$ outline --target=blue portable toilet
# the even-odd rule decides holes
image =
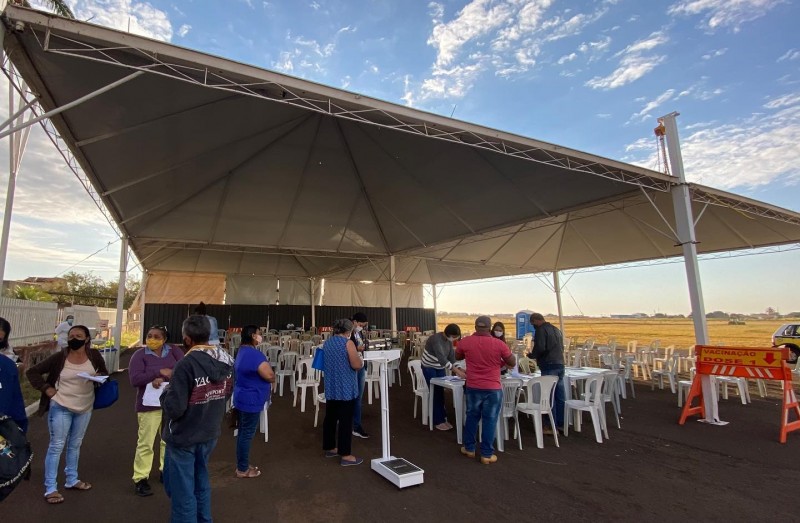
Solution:
[[[533,335],[535,328],[530,321],[530,316],[533,311],[527,310],[523,310],[516,313],[516,340],[522,340],[527,333],[531,333]]]

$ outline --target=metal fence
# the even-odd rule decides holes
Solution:
[[[13,346],[22,346],[52,340],[55,327],[59,320],[59,311],[57,303],[14,299],[10,298],[0,297],[0,316],[6,319],[11,325],[11,335],[8,342]]]

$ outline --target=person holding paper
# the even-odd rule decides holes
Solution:
[[[149,484],[149,476],[152,468],[154,452],[154,444],[162,422],[162,410],[159,403],[144,404],[145,392],[163,391],[165,382],[169,382],[174,366],[184,357],[181,349],[167,343],[169,336],[165,326],[153,326],[148,331],[144,341],[146,346],[137,350],[133,355],[129,363],[129,378],[131,385],[137,388],[135,409],[138,423],[138,439],[133,464],[133,473],[134,491],[137,496],[144,497],[149,496],[153,493]],[[165,444],[162,438],[160,445],[160,461],[159,470],[163,479]]]
[[[450,324],[445,327],[444,332],[436,333],[427,339],[421,361],[421,368],[427,384],[430,388],[430,379],[437,377],[444,377],[447,369],[452,369],[457,376],[462,372],[453,368],[455,361],[455,353],[454,344],[461,336],[461,331],[459,326],[455,324]],[[450,430],[454,427],[447,421],[445,408],[444,391],[443,387],[433,387],[433,422],[436,429],[444,431]]]
[[[91,338],[89,329],[81,324],[68,329],[67,348],[56,353],[27,371],[26,375],[32,386],[42,392],[38,414],[42,415],[47,411],[50,440],[45,460],[45,501],[50,504],[61,504],[64,500],[57,487],[57,475],[61,454],[66,446],[66,489],[84,491],[91,489],[93,485],[79,479],[78,466],[81,443],[91,418],[95,393],[94,382],[78,375],[84,373],[94,376],[108,376],[108,371],[100,351],[90,349]]]
[[[234,406],[239,412],[239,418],[236,451],[237,466],[236,473],[236,478],[254,478],[260,476],[261,472],[257,467],[249,466],[249,456],[251,443],[258,425],[261,413],[270,398],[271,385],[275,380],[275,375],[265,355],[256,348],[263,340],[259,328],[255,325],[247,325],[242,329],[241,338],[241,344],[237,353],[234,367],[235,371],[235,377],[233,401]]]

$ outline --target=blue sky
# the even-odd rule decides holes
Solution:
[[[68,0],[77,17],[367,95],[620,160],[657,168],[654,129],[657,117],[677,110],[687,175],[692,180],[800,211],[800,45],[794,25],[800,17],[798,2],[759,0],[667,0],[659,3],[630,0],[560,1],[556,0],[392,1],[260,1],[252,0],[198,1]],[[60,166],[52,146],[37,129],[21,166],[6,276],[17,278],[58,273],[116,239],[70,172]],[[800,310],[799,250],[701,262],[707,310],[763,311],[768,305],[783,311]],[[686,313],[689,308],[682,264],[575,274],[568,284],[564,310],[571,313],[663,312]],[[449,286],[443,290],[438,305],[443,310],[508,312],[523,308],[555,310],[553,295],[536,277],[513,281]],[[119,254],[116,243],[73,269],[114,277]],[[7,152],[0,146],[0,165]]]

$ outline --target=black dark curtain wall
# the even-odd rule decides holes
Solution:
[[[306,328],[311,327],[311,307],[306,305],[216,305],[208,304],[207,313],[216,318],[220,329],[224,329],[252,324],[266,327],[268,317],[270,327],[279,330],[285,328],[287,324],[294,324],[298,329],[305,323]],[[145,304],[144,320],[145,326],[164,325],[169,330],[171,341],[180,343],[182,322],[188,315],[192,314],[197,304]],[[336,319],[351,318],[357,312],[363,312],[367,316],[369,325],[381,329],[390,329],[390,308],[375,307],[324,306],[315,307],[316,327],[331,326]],[[422,330],[435,330],[435,317],[432,309],[410,308],[397,308],[397,325],[400,330],[410,327],[417,327]]]

